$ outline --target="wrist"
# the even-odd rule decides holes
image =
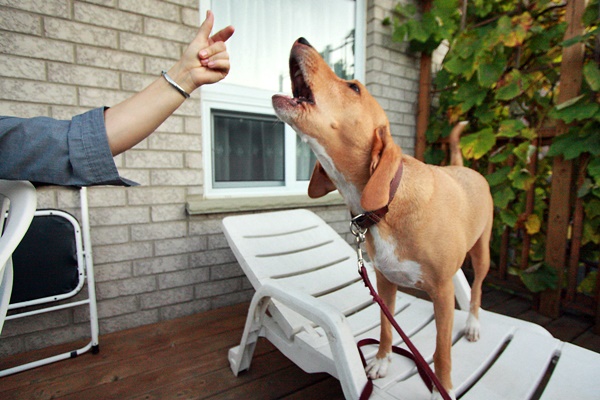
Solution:
[[[198,87],[194,83],[189,72],[184,70],[177,64],[170,68],[167,73],[183,90],[189,94],[190,94]]]

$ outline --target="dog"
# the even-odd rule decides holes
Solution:
[[[307,142],[318,158],[308,186],[308,197],[316,198],[338,189],[353,216],[376,210],[388,210],[377,223],[368,229],[366,236],[367,251],[375,267],[378,292],[393,314],[397,286],[410,287],[424,290],[433,302],[437,332],[434,365],[436,375],[451,397],[455,397],[451,380],[451,354],[453,319],[455,300],[452,278],[469,254],[475,273],[471,294],[470,311],[464,334],[470,342],[478,340],[480,333],[479,313],[482,283],[489,269],[490,259],[489,248],[493,217],[493,202],[487,180],[474,170],[463,167],[458,141],[465,124],[457,124],[450,137],[451,166],[442,167],[427,165],[404,153],[392,139],[388,120],[384,111],[361,83],[355,80],[346,81],[338,77],[305,38],[300,38],[292,46],[289,63],[293,97],[277,94],[272,97],[272,104],[278,117],[293,128],[302,140]],[[366,367],[367,375],[374,379],[385,376],[391,359],[392,333],[391,325],[382,314],[380,344],[376,356]],[[435,389],[431,398],[442,398]]]

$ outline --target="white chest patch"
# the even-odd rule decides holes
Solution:
[[[376,226],[370,228],[373,237],[375,250],[375,267],[391,282],[400,286],[416,288],[418,283],[422,282],[422,272],[420,263],[410,260],[399,260],[395,252],[397,244],[389,240],[384,240],[380,235]]]

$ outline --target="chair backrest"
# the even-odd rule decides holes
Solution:
[[[36,209],[36,191],[31,183],[23,181],[16,181],[0,180],[0,333],[4,323],[12,289],[12,279],[13,275],[12,262],[12,254],[27,231],[32,220]]]

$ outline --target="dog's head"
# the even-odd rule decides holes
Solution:
[[[281,120],[293,127],[302,139],[309,142],[319,161],[315,167],[309,186],[309,197],[320,197],[338,187],[342,193],[342,187],[350,188],[360,196],[360,202],[363,209],[370,210],[382,207],[387,203],[389,194],[389,184],[397,169],[400,161],[400,148],[394,144],[390,133],[388,121],[384,111],[361,83],[355,80],[347,81],[338,77],[317,52],[305,39],[300,38],[293,45],[289,60],[293,97],[275,95],[272,100],[274,109]]]

